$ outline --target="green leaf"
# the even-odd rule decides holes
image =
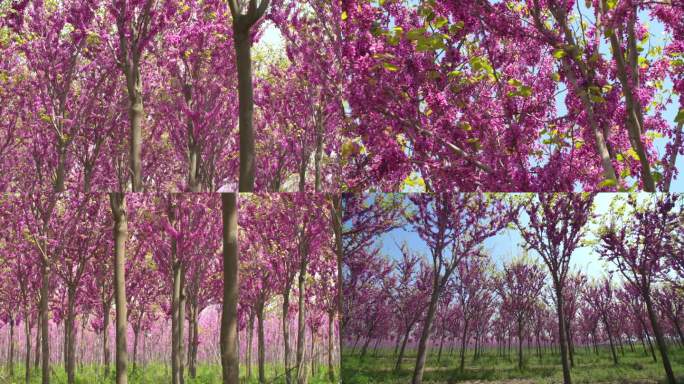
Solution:
[[[493,73],[493,69],[491,65],[489,63],[486,58],[476,56],[470,59],[470,64],[474,72],[478,72],[482,70],[486,71],[488,73]]]
[[[434,20],[434,21],[432,24],[433,28],[438,29],[444,26],[448,23],[448,19],[444,17],[441,16]]]
[[[453,34],[463,29],[464,27],[464,22],[461,20],[449,26],[449,32]]]
[[[605,102],[605,99],[599,94],[590,93],[589,96],[590,100],[595,103],[601,103]]]
[[[443,40],[441,35],[436,34],[426,38],[424,38],[417,40],[416,50],[420,52],[433,51],[445,48],[446,46]]]
[[[526,98],[531,96],[532,94],[532,88],[528,86],[524,86],[524,85],[520,87],[518,91],[519,95]]]
[[[566,56],[566,52],[562,49],[555,49],[552,54],[554,58],[559,59],[560,59]]]
[[[622,177],[623,179],[628,177],[631,176],[631,172],[629,168],[627,167],[626,167],[621,171],[620,175],[621,179]]]
[[[416,40],[423,39],[425,34],[426,30],[425,28],[419,28],[417,29],[413,29],[407,32],[406,37],[410,40]]]
[[[661,182],[659,181],[662,180],[663,176],[660,172],[656,171],[654,171],[652,172],[652,176],[653,178],[655,183]]]
[[[626,151],[626,155],[627,154],[635,160],[638,161],[641,159],[634,149],[630,148]]]
[[[617,180],[613,179],[606,179],[601,182],[598,185],[599,188],[603,188],[616,187],[617,185]]]
[[[679,110],[674,120],[676,123],[680,124],[684,124],[684,108]]]
[[[385,61],[382,65],[387,71],[394,72],[398,71],[399,69],[396,65],[386,62]]]

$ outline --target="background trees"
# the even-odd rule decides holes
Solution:
[[[6,3],[2,5],[1,47],[4,58],[0,88],[3,94],[2,125],[3,180],[1,185],[5,191],[39,186],[42,190],[117,191],[212,191],[238,189],[238,166],[249,167],[249,190],[338,190],[341,180],[337,177],[343,104],[335,80],[342,76],[338,67],[334,78],[325,73],[339,35],[328,31],[327,48],[317,51],[318,36],[340,10],[318,1],[203,2],[103,1]],[[295,89],[310,96],[311,105],[284,95]],[[251,73],[253,45],[257,71]],[[317,64],[304,59],[316,53]],[[294,120],[281,115],[286,112],[300,117]],[[237,140],[241,130],[244,142]]]
[[[86,194],[67,192],[54,196],[54,200],[34,200],[22,195],[1,195],[3,214],[0,242],[0,317],[1,361],[14,366],[21,355],[26,381],[39,372],[33,371],[34,340],[50,342],[48,378],[74,383],[80,380],[105,381],[110,353],[108,341],[116,333],[116,382],[184,380],[224,376],[217,368],[225,357],[233,368],[226,370],[225,381],[232,382],[241,368],[258,361],[261,382],[284,376],[284,346],[292,346],[287,366],[292,380],[332,381],[337,376],[339,359],[337,313],[337,261],[331,227],[331,206],[327,195],[242,195],[232,217],[226,209],[228,241],[225,248],[240,246],[238,263],[224,269],[222,250],[223,211],[219,194]],[[40,310],[43,259],[49,260],[47,313]],[[53,208],[48,227],[30,209],[36,204],[49,202]],[[223,303],[233,300],[234,308],[223,317]],[[222,318],[235,327],[222,333]],[[42,332],[41,316],[48,320],[49,332]],[[116,330],[108,324],[112,310],[115,314]],[[224,287],[232,288],[232,295],[224,300]],[[229,284],[224,284],[224,272],[230,272]],[[292,285],[284,297],[282,285]],[[254,317],[259,317],[256,329],[252,326]]]
[[[682,146],[680,2],[590,2],[569,7],[564,2],[468,1],[460,5],[429,0],[401,2],[295,0],[213,1],[90,1],[82,2],[4,2],[0,44],[4,58],[0,88],[4,98],[2,132],[3,169],[13,170],[1,180],[5,190],[36,184],[58,190],[210,191],[239,189],[239,167],[242,171],[244,190],[383,191],[566,191],[668,190],[677,185],[677,158]]]
[[[582,371],[596,374],[667,377],[664,360],[670,350],[680,353],[678,325],[681,321],[679,279],[670,263],[680,252],[681,197],[677,195],[634,194],[624,195],[578,194],[489,195],[487,201],[491,210],[472,216],[478,219],[456,235],[440,236],[443,230],[460,222],[448,219],[440,221],[435,201],[440,195],[406,195],[401,211],[406,212],[409,224],[400,225],[386,235],[373,238],[345,256],[344,290],[350,301],[344,305],[343,320],[344,327],[343,373],[346,380],[407,380],[420,361],[405,363],[405,353],[425,351],[425,379],[438,381],[456,378],[485,378],[582,379]],[[433,257],[428,253],[442,239],[466,243],[477,239],[471,230],[492,220],[506,224],[506,218],[516,223],[501,226],[502,233],[478,245],[468,257],[457,260],[452,274],[441,287],[432,324],[427,309],[434,294],[435,270],[443,272],[449,264],[430,263]],[[455,211],[464,215],[479,206],[471,201]],[[384,243],[401,234],[405,242],[394,248]],[[640,285],[646,284],[654,315],[650,316],[645,294]],[[423,344],[421,337],[427,328],[435,338]],[[518,244],[522,255],[510,252],[510,241]],[[656,332],[662,332],[663,348],[657,340]],[[612,374],[606,364],[620,366]],[[480,195],[460,194],[457,200]],[[628,371],[637,363],[641,373]],[[648,375],[643,371],[645,363],[650,366]],[[661,353],[662,363],[657,361],[656,351]],[[369,195],[360,201],[373,202]],[[518,357],[510,358],[515,347]],[[423,214],[432,208],[436,214]]]

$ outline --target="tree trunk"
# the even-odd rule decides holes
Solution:
[[[254,189],[255,167],[256,159],[253,126],[253,91],[251,59],[251,39],[248,27],[245,31],[234,30],[234,38],[236,53],[236,60],[238,76],[239,112],[240,162],[239,169],[240,173],[239,180],[239,192],[252,192]]]
[[[315,341],[315,335],[312,329],[311,334],[312,334],[311,341],[310,359],[311,367],[311,376],[314,377],[315,375],[315,355],[314,351]]]
[[[618,363],[617,357],[614,345],[613,340],[611,333],[610,327],[606,324],[610,347],[613,360],[615,365],[619,364]]]
[[[675,384],[676,382],[670,362],[666,343],[664,338],[654,310],[649,292],[642,292],[646,304],[647,310],[654,332],[657,344],[660,351],[661,357],[666,374],[667,379],[669,384]]]
[[[192,378],[196,378],[197,360],[199,341],[199,330],[198,321],[199,311],[196,307],[194,313],[193,325],[193,329],[192,334],[193,334],[192,343],[192,349],[191,362],[190,373]]]
[[[338,349],[340,353],[340,359],[342,352],[342,343],[344,335],[343,333],[344,329],[342,316],[343,294],[342,283],[343,275],[342,270],[344,251],[343,253],[342,238],[342,196],[339,194],[331,196],[332,204],[332,211],[331,218],[335,241],[334,243],[337,265],[337,302],[338,328]]]
[[[649,336],[648,332],[644,332],[646,333],[646,337],[649,347],[652,357],[654,362],[657,362],[657,358],[654,349],[651,339],[650,334]]]
[[[630,63],[626,63],[622,47],[618,39],[617,32],[609,27],[610,35],[608,33],[614,59],[615,59],[617,76],[620,81],[625,99],[626,112],[627,116],[626,123],[628,130],[630,142],[639,159],[641,167],[641,177],[644,191],[649,192],[655,192],[655,182],[651,172],[650,165],[641,137],[643,133],[643,114],[640,102],[636,100],[632,92],[632,86],[638,86],[638,71],[637,62]],[[628,32],[628,40],[634,41],[634,25],[631,19],[627,26]],[[603,0],[603,7],[607,10],[607,1]],[[633,78],[629,79],[628,72],[632,73]],[[630,50],[629,43],[627,49]]]
[[[316,123],[316,145],[314,157],[315,188],[315,192],[319,193],[322,188],[321,168],[321,164],[323,149],[323,137],[324,129],[323,112],[321,107],[319,106],[316,112],[317,116]]]
[[[192,360],[192,349],[193,327],[193,307],[192,303],[190,303],[187,310],[188,314],[187,313],[188,321],[188,329],[185,346],[186,350],[185,355],[185,364],[188,368],[189,371],[191,371]],[[191,378],[192,376],[191,372],[190,374]],[[189,301],[192,302],[192,300]]]
[[[234,192],[227,194],[222,194],[223,244],[223,262],[224,276],[223,303],[221,323],[221,355],[223,384],[233,384],[239,382],[239,361],[237,341],[237,312],[239,279],[238,272],[237,214],[237,196]]]
[[[139,340],[140,327],[138,326],[134,326],[134,343],[132,361],[132,370],[134,373],[137,369],[138,342]]]
[[[410,331],[410,326],[405,333],[402,338],[401,345],[396,363],[394,368],[395,372],[397,372],[401,369],[401,365],[403,361],[403,358],[405,353],[405,349]]]
[[[74,309],[75,303],[75,287],[67,287],[67,314],[65,326],[65,346],[66,354],[65,358],[66,363],[67,383],[70,384],[75,384],[75,341],[74,329],[75,317]]]
[[[199,177],[199,171],[200,155],[199,150],[195,144],[190,147],[189,158],[189,188],[191,192],[200,192],[201,190],[200,182]]]
[[[10,331],[9,343],[8,362],[8,369],[9,377],[12,378],[14,377],[14,325],[15,325],[13,316],[9,318]]]
[[[257,323],[257,332],[258,354],[258,373],[259,383],[262,384],[266,383],[265,366],[265,340],[264,317],[264,297],[259,297],[256,309]]]
[[[542,358],[541,344],[540,341],[540,334],[537,332],[536,336],[537,352],[539,360],[540,362]]]
[[[193,359],[195,354],[196,345],[195,344],[195,340],[197,337],[196,332],[197,314],[197,310],[196,299],[194,296],[190,300],[188,318],[188,331],[187,342],[186,363],[188,367],[190,378],[196,378],[196,368],[195,363]]]
[[[371,337],[372,331],[371,329],[368,333],[367,337],[365,339],[367,340],[365,340],[361,350],[360,356],[362,360],[365,356],[367,352],[369,346],[372,339]]]
[[[568,343],[568,348],[570,364],[571,368],[575,367],[574,358],[574,344],[573,342],[570,323],[566,323],[566,335]]]
[[[440,338],[440,341],[438,353],[438,357],[437,362],[439,363],[441,360],[442,351],[443,347],[444,340],[444,336],[443,334]]]
[[[620,349],[622,356],[626,355],[625,354],[621,335],[618,335],[617,339],[618,345]]]
[[[40,291],[40,312],[41,332],[42,376],[41,384],[50,384],[50,366],[49,359],[50,355],[49,348],[49,322],[48,311],[49,279],[49,267],[47,264],[47,260],[43,260],[41,264],[41,273],[42,279]],[[47,234],[47,229],[46,227],[43,233]],[[45,241],[44,245],[48,245]]]
[[[115,282],[116,330],[116,384],[127,384],[127,345],[126,341],[127,321],[127,309],[125,285],[125,267],[126,251],[127,229],[127,221],[125,201],[125,195],[122,193],[110,193],[110,203],[115,222],[113,233],[115,241]]]
[[[289,328],[288,318],[289,308],[289,294],[290,290],[289,285],[285,290],[283,297],[283,304],[282,308],[283,316],[282,322],[283,332],[284,360],[284,364],[286,384],[291,384],[291,373],[289,364],[290,358],[290,351]]]
[[[300,159],[299,170],[299,187],[298,191],[304,193],[302,192],[306,192],[306,173],[308,164],[309,156],[308,152],[303,147],[302,152],[302,158]],[[304,142],[301,146],[304,147]]]
[[[254,323],[254,313],[251,313],[249,319],[247,330],[247,345],[246,358],[247,378],[251,380],[252,374],[252,355]]]
[[[26,339],[25,363],[25,384],[29,384],[30,380],[30,362],[31,340],[31,333],[30,326],[28,309],[26,309],[25,312],[24,322]]]
[[[466,319],[464,323],[464,326],[461,340],[460,363],[460,370],[462,373],[464,369],[465,357],[465,353],[467,342],[468,320]]]
[[[421,384],[422,382],[423,375],[427,352],[427,345],[430,335],[431,327],[437,308],[437,301],[441,292],[437,288],[439,287],[436,280],[433,284],[433,289],[428,307],[428,309],[421,334],[418,351],[415,369],[413,375],[412,384]]]
[[[86,315],[82,315],[81,320],[80,342],[79,346],[80,352],[80,356],[78,360],[79,371],[80,370],[82,370],[84,366],[85,360],[85,332],[86,322],[87,320]]]
[[[519,359],[518,365],[518,367],[521,371],[523,368],[523,355],[522,328],[522,319],[518,319],[518,361]]]
[[[335,312],[330,312],[329,310],[328,315],[328,378],[331,383],[335,383],[335,372],[333,362],[333,353],[334,349],[333,345],[334,333],[334,321],[335,315],[334,317]]]
[[[42,317],[39,312],[38,321],[36,327],[35,351],[34,358],[34,371],[37,372],[39,371],[41,362],[41,343]]]
[[[182,310],[183,303],[181,298],[183,289],[183,269],[182,265],[177,258],[177,244],[175,239],[172,240],[173,274],[172,309],[172,345],[171,356],[172,384],[181,384],[182,346],[182,329],[183,325]]]
[[[357,347],[360,337],[360,335],[357,335],[354,342],[352,347],[351,354],[355,354],[354,353],[356,349],[356,345]]]
[[[181,287],[180,291],[178,316],[178,357],[179,367],[178,365],[179,373],[179,384],[184,384],[184,377],[185,359],[183,355],[185,350],[183,345],[184,337],[183,338],[184,331],[185,315],[186,307],[185,276],[185,266],[181,264],[181,276],[180,281]]]
[[[109,377],[110,371],[110,351],[108,345],[108,331],[110,318],[109,313],[110,309],[111,301],[107,301],[104,305],[104,309],[103,336],[103,350],[104,368],[104,372],[105,378]]]
[[[298,327],[296,359],[297,369],[297,376],[298,384],[306,384],[307,380],[306,369],[306,363],[304,358],[304,354],[306,330],[306,324],[305,287],[307,263],[308,252],[300,252],[300,258],[301,256],[298,280]],[[305,244],[300,244],[300,248],[304,248]]]
[[[194,125],[191,118],[188,118],[187,122],[188,144],[188,185],[190,192],[201,192],[199,173],[200,169],[200,147],[194,134]],[[192,90],[191,85],[187,84],[183,87],[184,98],[189,109],[192,107]]]
[[[554,282],[555,288],[559,329],[559,343],[563,372],[564,384],[571,384],[570,368],[568,358],[568,347],[566,338],[565,321],[565,317],[563,311],[564,300],[562,292],[562,289],[557,282]]]
[[[61,357],[63,360],[63,367],[66,373],[68,362],[68,327],[67,323],[66,318],[62,320],[64,325],[63,329],[64,331],[62,343],[62,353]]]
[[[127,86],[129,101],[129,110],[130,132],[129,140],[130,150],[130,158],[131,184],[132,192],[142,192],[141,158],[142,138],[142,129],[144,117],[144,111],[142,91],[142,83],[139,65],[135,62],[125,74],[127,78]]]

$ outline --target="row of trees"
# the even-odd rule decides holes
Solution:
[[[337,359],[338,268],[333,227],[335,197],[302,194],[266,195],[243,195],[238,213],[236,194],[118,194],[105,195],[68,192],[56,195],[2,195],[2,233],[0,239],[0,325],[5,331],[3,354],[10,375],[14,375],[14,363],[22,355],[26,383],[30,380],[32,368],[42,373],[42,383],[49,384],[51,367],[63,360],[68,382],[75,383],[78,360],[101,363],[103,376],[110,376],[112,328],[116,330],[116,381],[126,384],[129,359],[136,370],[140,362],[170,363],[172,383],[183,383],[185,376],[195,377],[199,361],[217,362],[220,355],[225,382],[237,382],[239,361],[246,363],[250,377],[252,361],[257,361],[259,382],[265,382],[265,363],[284,364],[287,381],[307,382],[309,364],[324,364],[331,380],[335,374]],[[282,334],[281,345],[265,342],[265,331],[272,335]],[[156,334],[160,343],[145,342]],[[14,341],[23,332],[22,342]]]
[[[550,191],[639,189],[667,191],[676,175],[684,121],[682,63],[682,1],[593,1],[577,4],[572,1],[418,1],[321,0],[179,1],[24,1],[0,3],[0,48],[5,59],[0,65],[0,90],[3,96],[0,153],[5,171],[0,183],[4,190],[38,186],[42,189],[215,191],[221,187],[243,191],[370,189],[397,191],[409,187],[429,190]],[[251,46],[262,37],[268,26],[280,32],[284,45],[273,50],[259,51],[252,69]],[[668,38],[663,42],[646,28],[649,23],[661,26]]]
[[[596,345],[608,341],[613,359],[617,363],[616,345],[646,340],[654,360],[658,349],[668,382],[675,383],[668,353],[668,344],[681,341],[682,301],[681,280],[681,197],[676,195],[633,195],[615,198],[609,213],[599,216],[594,211],[592,194],[545,194],[509,197],[477,194],[411,195],[402,208],[388,208],[386,203],[377,204],[377,211],[386,218],[393,216],[394,226],[410,226],[424,240],[430,255],[418,255],[405,244],[400,247],[403,256],[392,261],[380,254],[373,239],[345,257],[344,295],[354,299],[345,308],[342,324],[347,346],[365,356],[371,343],[395,342],[396,369],[400,369],[407,343],[416,340],[418,356],[413,377],[413,383],[421,383],[428,348],[438,348],[438,360],[444,345],[460,344],[460,369],[464,368],[466,348],[473,348],[478,355],[483,347],[498,346],[503,351],[514,339],[518,344],[518,365],[523,366],[523,342],[535,343],[541,355],[541,347],[551,345],[559,347],[565,382],[569,384],[575,345]],[[505,228],[519,232],[526,250],[541,257],[541,265],[524,256],[496,268],[484,248],[484,241]],[[570,271],[571,256],[578,247],[588,244],[620,272],[620,280],[611,275],[590,281],[583,273]],[[347,225],[353,229],[357,225],[351,219]]]
[[[174,1],[49,1],[0,1],[0,49],[5,60],[0,65],[0,93],[3,97],[0,152],[4,172],[0,182],[1,190],[80,191],[157,191],[278,190],[287,189],[293,191],[336,189],[334,154],[338,147],[336,131],[340,125],[341,105],[328,85],[329,52],[313,46],[313,42],[327,40],[320,36],[336,8],[327,1]],[[269,29],[282,36],[283,47],[269,48],[268,43],[257,50],[257,67],[252,69],[252,46]]]

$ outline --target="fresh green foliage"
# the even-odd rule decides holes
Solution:
[[[458,365],[458,349],[454,348],[453,353],[449,353],[449,348],[445,346],[440,362],[437,362],[437,349],[431,351],[427,358],[424,381],[431,383],[483,382],[489,381],[498,383],[511,382],[529,384],[558,383],[563,381],[557,348],[553,351],[547,348],[540,360],[536,348],[525,348],[525,368],[521,370],[517,368],[517,350],[511,350],[509,355],[500,356],[497,349],[486,349],[478,359],[474,359],[472,350],[467,351],[465,369],[461,372]],[[618,365],[613,365],[608,347],[599,347],[598,354],[584,346],[575,346],[575,367],[571,370],[573,383],[625,383],[632,384],[657,383],[664,382],[664,375],[661,361],[653,362],[650,354],[646,354],[641,344],[637,340],[633,352],[628,344],[623,345],[624,353]],[[397,384],[410,382],[416,355],[416,350],[409,351],[399,372],[393,372],[396,358],[393,354],[393,349],[380,349],[377,354],[371,349],[362,360],[357,352],[352,355],[349,350],[343,355],[342,366],[342,378],[344,384],[367,384],[374,383]],[[672,345],[670,351],[675,374],[684,374],[684,349]],[[678,377],[681,383],[684,377]]]

